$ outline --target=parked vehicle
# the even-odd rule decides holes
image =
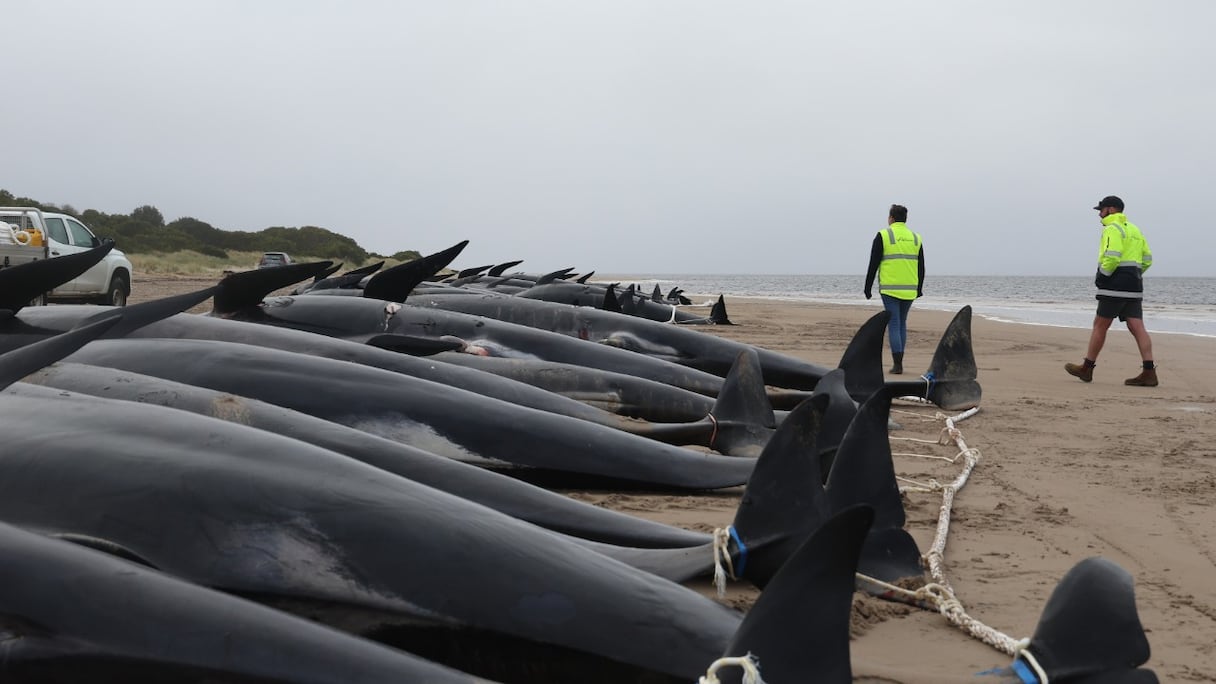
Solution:
[[[264,268],[282,266],[294,263],[289,255],[283,252],[265,252],[261,257],[258,263],[258,268]]]
[[[0,268],[36,260],[56,257],[80,252],[102,245],[101,240],[80,220],[66,214],[42,211],[29,207],[0,207]],[[133,267],[124,253],[117,249],[112,249],[103,260],[77,278],[64,284],[39,298],[35,303],[58,302],[92,302],[115,306],[125,306],[131,291]]]

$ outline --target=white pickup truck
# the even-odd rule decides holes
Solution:
[[[28,207],[0,207],[0,268],[27,262],[81,252],[98,246],[102,243],[84,223],[69,215],[42,211]],[[125,306],[131,289],[132,265],[121,251],[113,248],[103,260],[75,279],[64,284],[47,293],[36,302],[40,304],[49,301],[86,301],[115,306]]]
[[[0,269],[38,259],[50,259],[87,250],[102,244],[88,227],[70,215],[46,212],[30,207],[0,207]],[[131,262],[121,251],[111,250],[99,263],[75,279],[64,283],[40,298],[40,302],[94,302],[123,308],[131,291]]]

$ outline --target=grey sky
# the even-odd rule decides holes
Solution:
[[[1097,254],[1096,200],[1117,193],[1152,243],[1158,276],[1207,275],[1213,243],[1201,213],[1212,183],[1216,3],[1201,1],[945,1],[724,2],[716,0],[322,1],[9,0],[2,11],[6,27],[0,69],[8,96],[0,113],[5,152],[0,188],[45,201],[121,214],[150,203],[171,220],[189,215],[230,231],[316,224],[353,237],[371,251],[434,251],[469,238],[459,268],[523,258],[521,269],[547,271],[568,266],[605,273],[864,273],[870,243],[893,201],[909,206],[909,225],[924,234],[930,274],[1090,274]]]

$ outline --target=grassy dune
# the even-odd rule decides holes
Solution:
[[[193,251],[181,251],[170,253],[144,253],[127,255],[134,269],[136,280],[141,276],[170,275],[195,276],[220,276],[229,271],[241,271],[255,269],[262,252],[229,252],[229,258],[225,259],[209,256]],[[328,258],[303,255],[292,255],[293,261],[304,262],[327,260],[340,261]],[[342,272],[372,263],[376,263],[379,259],[357,264],[343,262]],[[400,261],[386,260],[384,269],[396,265]]]

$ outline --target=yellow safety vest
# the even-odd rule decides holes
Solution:
[[[919,281],[919,254],[922,246],[920,235],[912,231],[902,222],[894,222],[878,233],[882,237],[883,255],[878,272],[880,293],[900,299],[916,299]]]

